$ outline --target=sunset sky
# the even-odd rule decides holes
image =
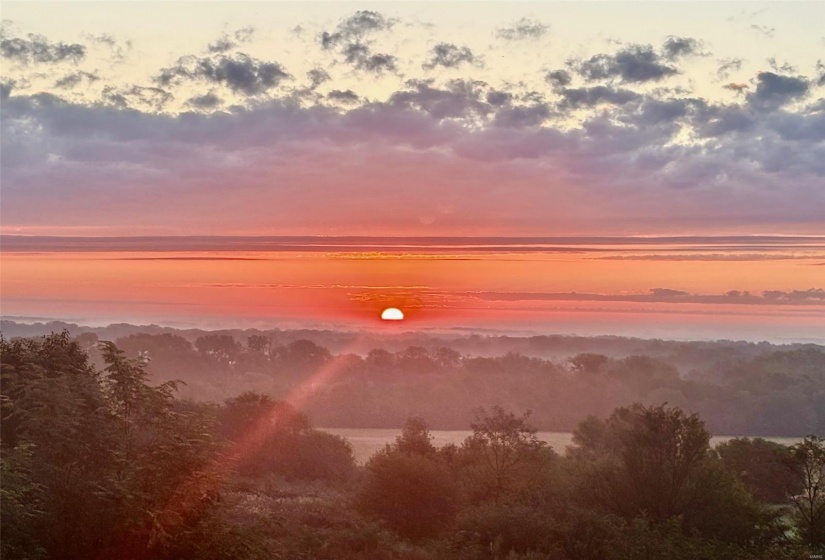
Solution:
[[[0,132],[0,231],[2,235],[2,316],[79,320],[219,326],[380,328],[379,311],[390,304],[404,309],[408,320],[388,328],[474,329],[701,338],[825,339],[825,37],[825,2],[156,2],[10,2],[2,4]]]

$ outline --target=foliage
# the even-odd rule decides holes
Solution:
[[[401,453],[414,454],[430,457],[434,456],[437,452],[436,448],[432,443],[432,436],[426,423],[422,417],[412,417],[407,419],[401,435],[396,438],[394,448]]]
[[[540,473],[542,467],[541,454],[545,449],[545,443],[537,438],[536,429],[528,423],[530,412],[520,416],[505,411],[499,406],[494,406],[489,413],[483,408],[476,409],[476,422],[471,424],[474,433],[463,443],[462,452],[464,469],[463,477],[468,483],[468,488],[474,501],[492,500],[497,503],[503,500],[507,494],[515,493],[519,489],[530,485]]]
[[[786,502],[786,493],[797,494],[801,491],[801,481],[788,476],[787,470],[788,456],[788,447],[759,438],[735,438],[717,446],[715,450],[728,470],[742,482],[750,493],[759,501],[771,504],[781,504]]]
[[[31,477],[31,449],[24,445],[14,449],[4,449],[0,462],[0,473],[2,480],[0,487],[0,520],[2,518],[3,536],[0,542],[0,555],[4,558],[17,558],[29,560],[37,560],[45,557],[45,551],[38,541],[36,528],[39,524],[39,517],[43,514],[41,490]]]
[[[307,414],[270,395],[241,389],[248,368],[265,368],[270,376],[283,375],[285,388],[329,361],[331,353],[311,340],[250,334],[242,347],[224,332],[195,344],[175,335],[126,336],[123,347],[88,336],[73,340],[66,332],[37,339],[0,340],[0,455],[3,558],[87,558],[227,560],[231,558],[347,560],[548,560],[691,560],[725,558],[744,560],[801,560],[821,551],[825,541],[825,441],[812,435],[790,449],[758,439],[735,439],[712,451],[704,421],[678,408],[638,403],[585,419],[574,432],[574,446],[562,457],[539,441],[530,413],[516,414],[499,406],[477,409],[472,434],[462,445],[437,448],[423,416],[409,417],[400,436],[361,468],[355,467],[351,449],[345,439],[312,429]],[[348,356],[346,370],[315,396],[319,402],[351,396],[350,406],[368,405],[402,415],[405,401],[382,400],[388,389],[409,399],[433,398],[433,411],[444,403],[422,380],[439,379],[448,398],[460,393],[491,404],[552,389],[568,396],[590,384],[601,409],[620,399],[610,391],[664,389],[710,397],[701,383],[682,379],[666,358],[591,354],[585,346],[563,366],[514,353],[497,358],[466,357],[446,347],[413,345],[406,339],[397,352],[375,349],[365,357]],[[749,347],[749,355],[725,362],[715,386],[719,395],[748,386],[738,367],[752,367],[758,387],[783,392],[798,369],[811,378],[794,382],[815,393],[821,352],[808,348],[765,353]],[[182,400],[176,396],[177,384],[160,369],[171,362],[191,377],[198,368],[215,366],[235,395],[221,405]],[[537,415],[547,420],[560,414],[537,398]],[[553,342],[539,336],[536,348]]]
[[[530,552],[549,552],[556,548],[548,529],[554,522],[547,512],[519,504],[499,505],[488,503],[464,509],[457,518],[455,535],[452,540],[454,546],[465,556],[480,558],[499,558],[506,554],[522,554]]]
[[[680,410],[663,406],[647,407],[638,405],[617,409],[606,422],[590,419],[576,432],[574,442],[579,446],[572,454],[580,463],[583,495],[594,505],[625,519],[643,517],[655,524],[661,524],[680,517],[688,530],[697,530],[709,537],[744,543],[760,538],[758,530],[770,531],[772,520],[759,509],[745,490],[710,452],[709,435],[697,415],[687,415]]]
[[[227,400],[221,412],[221,431],[231,442],[239,457],[238,470],[244,475],[263,475],[269,473],[277,473],[288,478],[342,480],[350,476],[354,467],[354,459],[348,443],[340,437],[312,430],[308,418],[287,403],[274,400],[267,395],[247,392],[237,397]]]
[[[791,483],[788,487],[790,502],[792,506],[799,537],[801,541],[815,549],[825,550],[825,439],[810,435],[801,442],[791,447],[786,464]]]
[[[428,456],[388,449],[374,455],[367,465],[367,478],[357,497],[357,509],[365,515],[383,520],[392,529],[402,536],[416,540],[434,536],[443,531],[455,514],[457,506],[457,497],[450,471],[444,464]]]
[[[99,373],[87,363],[87,356],[65,332],[38,340],[2,341],[3,405],[3,454],[11,459],[3,481],[11,481],[9,507],[14,508],[15,496],[23,491],[34,506],[18,534],[34,533],[49,558],[88,558],[105,549],[124,558],[149,550],[151,528],[167,507],[167,501],[192,472],[205,464],[213,448],[209,422],[195,413],[175,410],[170,383],[154,388],[145,383],[146,375],[140,364],[128,360],[110,343],[103,347],[107,368]],[[29,456],[25,466],[13,462],[24,454]],[[20,515],[12,514],[11,519],[22,520]]]

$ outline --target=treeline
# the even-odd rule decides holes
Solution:
[[[179,336],[194,344],[197,339],[209,335],[226,335],[242,342],[253,336],[266,337],[274,346],[285,345],[298,340],[310,340],[336,354],[349,352],[364,355],[372,349],[384,349],[395,353],[410,346],[422,346],[426,348],[448,347],[468,356],[494,357],[513,352],[530,357],[561,360],[583,353],[599,353],[618,358],[634,355],[645,355],[665,359],[681,368],[711,365],[719,361],[752,357],[769,352],[794,350],[815,345],[798,343],[776,344],[772,343],[723,340],[711,341],[684,341],[635,338],[615,335],[595,336],[581,336],[556,334],[524,336],[489,333],[456,334],[415,331],[354,331],[311,329],[232,329],[210,330],[191,328],[187,329],[149,325],[113,324],[101,327],[89,327],[61,321],[24,323],[2,318],[0,329],[7,338],[41,336],[66,330],[73,336],[94,335],[100,339],[113,341],[140,334]]]
[[[102,367],[93,366],[79,341],[64,333],[37,339],[0,340],[0,412],[2,557],[12,559],[238,559],[301,558],[325,560],[594,560],[807,559],[825,549],[825,441],[812,435],[790,448],[757,439],[737,439],[711,450],[709,433],[700,417],[674,407],[633,404],[578,423],[572,448],[562,456],[537,438],[530,414],[514,414],[499,406],[475,409],[471,435],[460,445],[434,448],[425,419],[408,418],[401,436],[359,469],[345,440],[312,429],[307,417],[286,403],[258,393],[245,393],[216,405],[179,399],[174,382],[149,383],[145,360],[130,359],[113,343],[100,344]]]
[[[512,410],[536,410],[533,420],[542,431],[571,431],[585,415],[607,416],[613,409],[635,402],[652,405],[666,403],[700,413],[714,435],[802,436],[808,433],[825,433],[825,347],[810,345],[760,352],[735,352],[726,344],[686,343],[677,354],[610,356],[600,352],[580,353],[556,360],[531,357],[512,352],[492,357],[463,354],[450,346],[408,346],[394,352],[378,347],[361,354],[350,352],[334,353],[310,339],[300,339],[282,344],[277,338],[256,334],[241,340],[227,334],[207,334],[190,341],[179,335],[137,333],[115,340],[128,357],[142,360],[154,381],[185,380],[180,394],[201,400],[220,401],[249,390],[283,398],[323,368],[334,369],[304,410],[322,427],[397,428],[410,416],[424,416],[438,429],[463,429],[471,419],[474,406],[503,405]],[[85,333],[78,336],[79,343],[102,365],[96,334]],[[702,361],[688,367],[693,353],[702,353]]]

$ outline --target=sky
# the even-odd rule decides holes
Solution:
[[[60,2],[3,1],[0,37],[0,242],[3,316],[179,323],[364,326],[388,303],[407,307],[406,328],[488,328],[691,337],[825,338],[825,58],[825,3],[819,2]]]

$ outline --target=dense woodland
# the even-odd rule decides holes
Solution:
[[[422,416],[437,429],[467,429],[476,407],[500,405],[509,410],[533,410],[532,423],[542,431],[570,431],[588,414],[606,418],[614,409],[637,402],[647,405],[667,404],[700,414],[713,435],[786,436],[800,437],[810,433],[825,434],[825,347],[812,344],[781,345],[741,342],[686,342],[607,337],[536,336],[532,337],[430,335],[418,333],[379,334],[324,331],[204,331],[118,325],[94,330],[65,324],[27,325],[3,322],[5,337],[43,335],[51,328],[67,326],[96,367],[104,367],[99,340],[113,341],[128,357],[142,361],[152,383],[182,380],[178,395],[217,403],[249,391],[266,394],[277,400],[286,398],[297,387],[312,383],[318,370],[332,371],[301,409],[320,427],[399,428],[410,416]]]
[[[790,387],[822,399],[822,351],[811,346],[738,357],[711,371],[683,374],[663,358],[577,354],[563,363],[511,354],[498,358],[471,357],[451,349],[375,350],[364,356],[336,356],[308,339],[275,345],[268,337],[240,340],[210,334],[193,342],[173,334],[127,336],[114,343],[64,332],[39,338],[0,338],[2,411],[1,550],[3,559],[236,559],[451,560],[807,559],[825,552],[825,441],[812,434],[790,448],[759,439],[739,438],[711,450],[705,417],[658,395],[659,404],[629,403],[611,409],[611,392],[626,385],[636,391],[666,386],[675,394],[749,394],[751,399],[765,399],[770,387],[780,393]],[[359,468],[345,439],[311,429],[310,417],[271,394],[243,390],[269,377],[272,388],[287,387],[338,360],[350,366],[335,377],[340,385],[317,391],[308,402],[355,398],[358,388],[378,387],[372,398],[408,390],[412,399],[436,398],[421,388],[443,386],[448,397],[470,378],[476,380],[477,405],[468,424],[473,433],[459,446],[433,447],[426,416],[406,418],[401,436]],[[574,429],[574,445],[565,452],[552,449],[536,437],[536,424],[557,418],[553,402],[514,409],[511,399],[528,393],[502,392],[498,403],[489,404],[507,374],[517,389],[548,378],[533,390],[546,397],[553,383],[565,383],[566,396],[604,384],[594,417],[583,408]],[[159,363],[189,382],[216,390],[234,384],[241,392],[216,402],[181,398],[181,383],[160,378]],[[469,392],[452,408],[468,404]]]

